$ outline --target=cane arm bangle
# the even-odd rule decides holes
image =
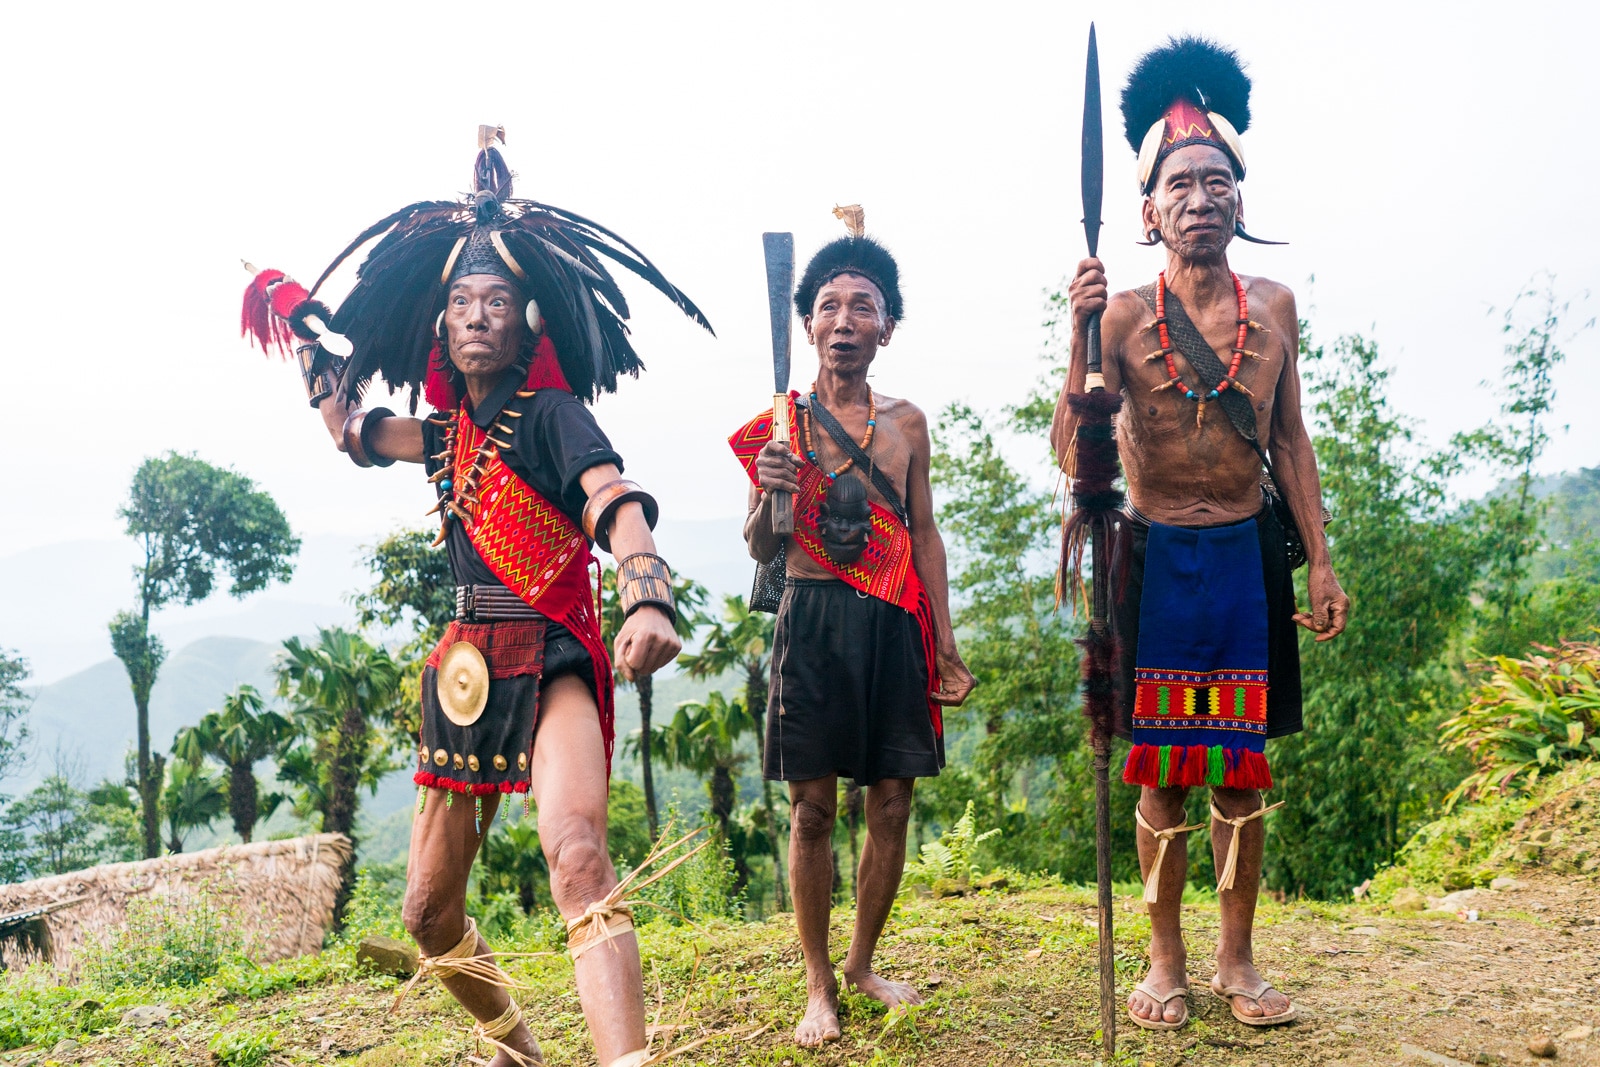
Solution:
[[[655,554],[640,552],[626,557],[618,563],[618,589],[625,618],[643,605],[650,604],[662,609],[675,624],[677,617],[673,592],[672,575],[665,561]]]
[[[310,407],[318,408],[322,400],[334,394],[348,361],[325,352],[316,342],[296,346],[295,354],[307,392]]]
[[[611,552],[611,527],[617,511],[628,502],[638,502],[643,509],[648,527],[653,530],[659,517],[658,504],[652,496],[636,483],[625,479],[616,479],[601,486],[589,496],[582,513],[583,530],[603,551]]]
[[[371,410],[356,409],[347,416],[343,429],[343,441],[347,452],[358,467],[386,467],[392,465],[394,460],[377,453],[371,446],[371,432],[383,419],[394,417],[394,413],[385,407]]]

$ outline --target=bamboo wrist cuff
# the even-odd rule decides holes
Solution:
[[[677,618],[670,570],[660,557],[651,553],[637,553],[620,560],[618,570],[618,590],[625,617],[630,615],[640,606],[652,604],[664,610],[673,621]]]
[[[603,485],[589,496],[582,513],[583,531],[602,549],[611,552],[611,527],[618,509],[627,502],[638,501],[642,506],[649,529],[654,529],[659,516],[659,508],[654,498],[634,481],[617,479]]]

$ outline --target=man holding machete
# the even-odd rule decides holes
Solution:
[[[1329,562],[1315,455],[1300,413],[1297,305],[1287,286],[1231,273],[1226,251],[1233,236],[1245,238],[1239,189],[1245,168],[1238,133],[1248,125],[1249,80],[1233,52],[1187,37],[1144,56],[1131,75],[1121,99],[1127,134],[1138,155],[1145,234],[1167,249],[1167,266],[1154,285],[1108,297],[1102,263],[1092,257],[1081,262],[1069,290],[1074,320],[1071,366],[1052,429],[1052,443],[1070,475],[1070,448],[1079,419],[1066,397],[1085,391],[1089,322],[1100,312],[1105,390],[1125,396],[1116,430],[1128,484],[1126,582],[1110,599],[1117,644],[1117,733],[1133,742],[1123,780],[1140,786],[1138,843],[1152,928],[1151,969],[1129,998],[1129,1016],[1141,1028],[1176,1029],[1187,1021],[1188,974],[1180,921],[1187,857],[1185,803],[1189,787],[1210,786],[1214,854],[1218,860],[1221,931],[1212,990],[1247,1025],[1273,1025],[1294,1019],[1296,1009],[1253,966],[1251,936],[1263,854],[1262,790],[1272,787],[1264,741],[1302,729],[1296,623],[1328,641],[1345,629],[1350,607]],[[1309,562],[1310,611],[1297,612],[1291,573],[1299,561]]]
[[[751,481],[745,536],[753,558],[785,568],[773,652],[764,773],[769,780],[789,781],[791,801],[790,875],[807,977],[808,1005],[794,1035],[798,1045],[812,1047],[840,1038],[838,986],[827,945],[833,876],[832,837],[840,776],[865,784],[867,833],[858,868],[856,925],[842,970],[849,985],[888,1006],[922,1003],[914,987],[876,975],[872,957],[901,881],[914,779],[938,774],[944,762],[940,705],[959,705],[976,683],[958,655],[950,620],[945,551],[934,521],[929,472],[931,445],[926,416],[914,403],[874,393],[867,376],[879,349],[890,342],[902,313],[897,263],[884,247],[862,233],[860,208],[836,209],[852,231],[814,255],[792,297],[820,366],[808,395],[784,397],[795,431],[789,444],[773,439],[773,413],[764,413],[729,438]],[[792,499],[792,534],[774,533],[774,501]]]

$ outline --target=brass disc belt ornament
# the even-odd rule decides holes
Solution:
[[[442,656],[436,674],[436,691],[441,708],[447,718],[457,726],[470,726],[480,718],[486,706],[490,681],[488,667],[480,650],[468,641],[458,641],[450,646]]]

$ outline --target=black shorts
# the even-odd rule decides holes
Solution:
[[[1282,529],[1270,508],[1264,508],[1256,517],[1262,560],[1268,619],[1268,657],[1267,738],[1286,736],[1302,731],[1302,696],[1297,627],[1292,618],[1296,610],[1292,572],[1288,566]],[[1148,526],[1137,519],[1128,519],[1131,532],[1131,552],[1126,585],[1114,599],[1110,612],[1120,651],[1116,684],[1117,703],[1116,736],[1132,740],[1132,719],[1136,695],[1135,672]]]
[[[763,771],[768,780],[799,781],[838,775],[866,785],[885,779],[936,776],[944,764],[944,749],[930,716],[928,668],[918,623],[912,614],[895,605],[860,593],[842,581],[789,579],[777,616]]]

